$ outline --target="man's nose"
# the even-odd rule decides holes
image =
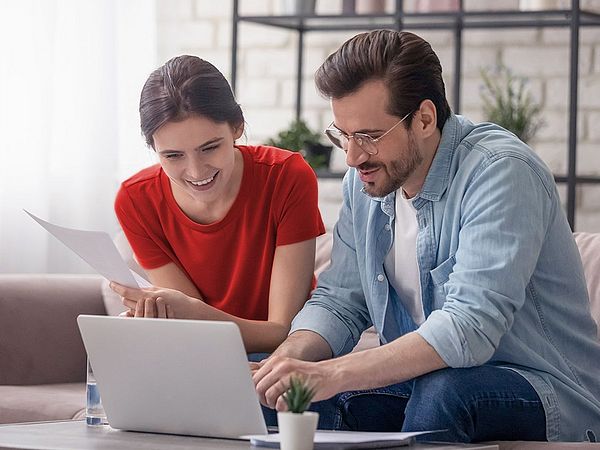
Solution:
[[[347,146],[346,157],[346,164],[350,167],[358,167],[369,159],[370,155],[366,152],[357,144],[355,140],[351,138],[348,142]]]

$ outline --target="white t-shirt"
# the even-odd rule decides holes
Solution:
[[[425,320],[424,316],[418,265],[416,254],[416,243],[418,231],[416,212],[411,200],[406,198],[401,187],[396,191],[395,204],[395,219],[393,244],[383,263],[390,282],[404,306],[411,316],[414,322],[418,325],[422,324]]]

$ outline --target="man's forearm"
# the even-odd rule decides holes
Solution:
[[[344,391],[371,389],[405,381],[447,366],[433,348],[418,333],[410,333],[390,343],[380,347],[331,359],[332,353],[326,341],[316,333],[308,331],[298,331],[291,334],[271,357],[256,365],[254,369],[253,379],[262,404],[280,411],[286,410],[283,396],[287,389],[289,376],[296,374],[310,378],[315,390],[314,402],[324,400]]]
[[[286,339],[274,352],[273,356],[289,357],[306,361],[318,361],[326,359],[330,359],[333,355],[331,348],[325,339],[315,332],[304,330],[300,330],[289,335]]]
[[[350,354],[330,361],[325,361],[319,364],[330,367],[330,379],[335,384],[338,392],[350,390],[363,390],[375,388],[406,381],[441,368],[447,367],[436,351],[420,336],[416,333],[410,333],[384,346]]]

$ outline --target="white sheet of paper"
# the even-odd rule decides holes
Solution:
[[[144,288],[151,287],[153,286],[150,282],[141,276],[137,273],[130,269],[129,269],[135,280],[140,288]]]
[[[130,270],[118,251],[113,241],[106,232],[78,230],[59,226],[46,221],[25,210],[28,215],[55,237],[79,256],[101,275],[107,279],[129,287],[151,287],[150,283],[142,277]]]
[[[403,443],[409,444],[413,438],[419,435],[433,433],[436,431],[406,432],[366,432],[344,431],[333,431],[317,430],[314,439],[314,444],[360,444],[382,442],[393,442],[399,445]],[[251,443],[256,445],[272,443],[278,443],[280,438],[278,433],[273,434],[261,435],[243,436],[250,439]]]

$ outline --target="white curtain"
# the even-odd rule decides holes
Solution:
[[[90,268],[21,211],[26,209],[47,220],[68,227],[116,232],[117,224],[113,209],[113,201],[119,182],[134,171],[154,162],[140,135],[137,108],[141,85],[156,64],[156,22],[154,1],[142,0],[0,0],[0,273],[63,272],[72,273],[91,272]]]

